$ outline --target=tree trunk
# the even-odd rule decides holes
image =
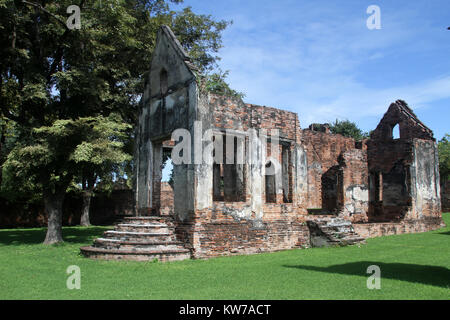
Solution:
[[[82,210],[82,214],[80,224],[82,226],[88,226],[92,225],[90,223],[89,213],[91,200],[92,196],[92,192],[89,190],[84,190],[83,193],[82,197],[83,199]]]
[[[3,122],[2,125],[1,129],[0,148],[0,163],[1,161],[0,170],[0,188],[2,184],[2,175],[4,160],[6,157],[6,155],[3,155],[3,150],[6,140],[6,126]],[[2,81],[1,77],[0,76],[0,81]]]
[[[83,201],[82,208],[82,214],[80,224],[82,226],[90,226],[90,219],[89,214],[91,201],[95,184],[95,183],[97,179],[97,175],[93,174],[89,174],[88,178],[83,177],[82,180],[83,195],[82,196]]]
[[[48,192],[44,192],[44,199],[45,207],[48,217],[48,227],[46,236],[44,244],[52,244],[56,243],[63,242],[62,233],[62,207],[64,199],[65,192],[60,192],[54,193]]]

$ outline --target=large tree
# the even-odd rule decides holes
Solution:
[[[167,2],[160,0],[117,0],[113,1],[97,0],[42,0],[38,1],[0,0],[0,101],[1,118],[13,121],[16,126],[17,143],[8,156],[6,166],[19,180],[32,181],[42,192],[48,217],[48,229],[45,243],[54,243],[62,241],[62,203],[67,189],[75,177],[81,177],[84,182],[95,177],[104,166],[124,159],[112,159],[102,153],[97,162],[88,157],[77,162],[77,157],[83,148],[95,144],[96,134],[86,134],[86,123],[90,121],[94,127],[103,121],[115,115],[117,121],[134,125],[138,103],[156,40],[157,30],[161,24],[168,24],[179,37],[180,42],[192,56],[197,67],[204,73],[211,75],[216,65],[216,54],[221,45],[221,33],[227,25],[227,21],[215,21],[211,16],[197,15],[187,8],[180,12],[171,11]],[[66,23],[68,16],[67,9],[70,5],[78,5],[81,10],[81,29],[69,29]],[[114,149],[115,137],[108,137],[104,142]],[[118,135],[124,132],[116,127]],[[130,130],[128,138],[133,138]],[[218,80],[223,80],[223,73]]]

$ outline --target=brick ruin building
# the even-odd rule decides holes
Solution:
[[[378,126],[367,140],[358,143],[352,138],[331,134],[327,125],[313,125],[306,129],[301,129],[298,115],[292,112],[245,103],[239,99],[211,94],[202,89],[196,69],[170,29],[164,26],[160,30],[142,103],[137,131],[136,174],[136,216],[127,218],[89,247],[81,248],[84,255],[95,258],[147,260],[157,258],[162,261],[236,254],[248,254],[314,246],[355,243],[368,237],[433,230],[442,227],[437,145],[432,133],[403,101],[392,103]],[[246,161],[203,163],[174,164],[172,196],[170,186],[161,183],[164,156],[169,154],[178,142],[173,140],[172,133],[181,128],[190,133],[191,141],[184,141],[189,145],[192,159],[200,152],[194,142],[209,130],[216,141],[223,141],[224,149],[233,147],[235,158],[242,157]],[[275,174],[267,174],[268,159],[273,153],[281,167]],[[401,138],[393,139],[393,129],[398,124]],[[271,135],[272,129],[278,129],[278,144]],[[204,151],[212,142],[199,140]]]

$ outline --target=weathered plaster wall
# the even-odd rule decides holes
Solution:
[[[441,213],[440,182],[439,167],[438,150],[436,142],[431,140],[414,139],[414,159],[413,164],[411,167],[411,181],[412,209],[406,218],[409,219],[421,219],[427,217],[440,217]]]
[[[342,187],[343,191],[343,204],[340,210],[340,215],[354,222],[367,221],[368,217],[367,215],[369,207],[369,174],[367,160],[367,152],[359,149],[353,149],[345,152],[341,157],[340,166],[343,172],[343,183]]]
[[[159,31],[157,44],[153,57],[149,76],[143,97],[137,133],[138,138],[136,196],[138,214],[157,214],[161,208],[160,197],[160,183],[162,174],[163,142],[171,139],[171,135],[175,129],[184,129],[193,134],[197,110],[197,87],[194,74],[188,63],[188,58],[168,28],[163,26]],[[194,177],[192,165],[182,164],[174,164],[174,213],[182,218],[190,211],[194,210]],[[193,145],[193,141],[189,142]]]

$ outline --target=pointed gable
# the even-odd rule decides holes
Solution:
[[[404,100],[397,100],[396,102],[392,103],[377,127],[371,136],[372,139],[377,140],[393,140],[393,130],[396,125],[399,125],[400,129],[400,139],[412,139],[416,138],[428,140],[435,140],[433,136],[432,130],[422,123]]]
[[[165,92],[166,91],[195,79],[195,74],[196,68],[192,63],[190,58],[181,45],[170,28],[164,25],[160,27],[157,37],[156,45],[152,59],[149,78],[150,94],[151,97]]]

